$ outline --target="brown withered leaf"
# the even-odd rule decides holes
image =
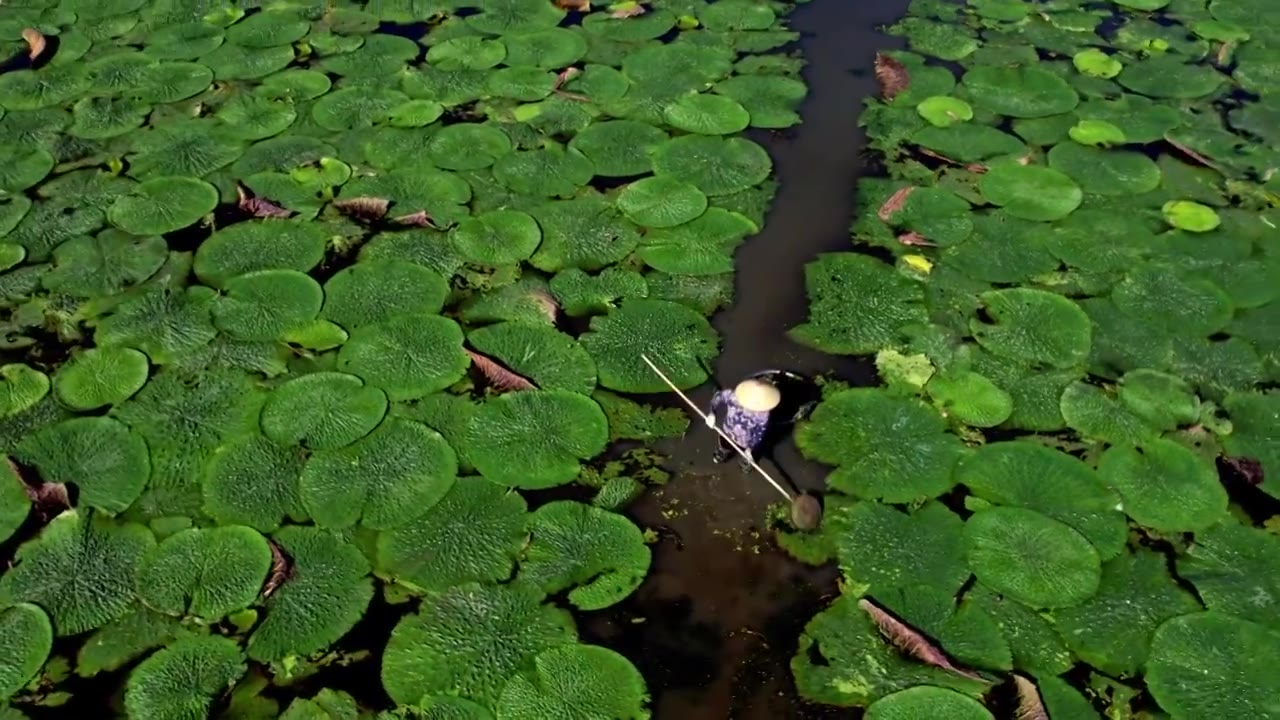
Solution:
[[[967,171],[979,174],[984,174],[988,171],[988,167],[980,163],[970,163],[964,166]]]
[[[1255,487],[1261,485],[1265,478],[1263,466],[1259,460],[1247,457],[1229,457],[1223,456],[1221,460],[1222,465],[1238,476],[1245,484]]]
[[[1218,50],[1215,56],[1216,64],[1224,67],[1230,63],[1230,56],[1234,48],[1234,42],[1224,42]]]
[[[559,90],[561,86],[581,74],[582,70],[576,67],[568,67],[557,74],[553,86],[553,90]]]
[[[268,540],[272,556],[271,567],[266,581],[262,589],[262,595],[263,599],[269,598],[283,583],[291,577],[293,570],[293,560],[274,541]]]
[[[895,213],[902,209],[911,193],[916,189],[915,186],[908,186],[899,189],[882,204],[877,213],[880,220],[885,222],[889,222],[891,216]]]
[[[425,227],[439,230],[443,228],[437,225],[431,215],[424,210],[421,210],[414,213],[398,216],[391,219],[391,222],[401,225],[419,227]]]
[[[257,218],[286,218],[292,216],[293,212],[264,199],[255,197],[241,185],[237,182],[236,187],[238,198],[238,205],[239,209]]]
[[[874,73],[880,87],[882,97],[887,101],[891,100],[910,86],[910,75],[906,67],[899,61],[883,53],[876,53],[874,64]]]
[[[512,391],[536,389],[534,383],[527,378],[507,368],[495,360],[484,355],[468,349],[467,352],[475,366],[493,387],[502,391]]]
[[[381,219],[386,215],[390,204],[388,200],[381,198],[363,196],[352,198],[335,200],[333,204],[339,211],[356,219],[367,222],[374,222]]]
[[[1014,679],[1019,703],[1016,713],[1016,720],[1049,720],[1049,716],[1045,708],[1036,685],[1030,680],[1020,675],[1015,674]]]
[[[638,2],[625,2],[620,4],[610,14],[610,18],[623,19],[638,16],[644,14],[647,10],[643,5]]]
[[[971,679],[982,680],[980,676],[957,668],[947,657],[943,651],[922,634],[897,618],[868,598],[862,598],[858,604],[870,616],[884,637],[906,655],[925,663]]]
[[[48,520],[71,507],[68,491],[64,483],[43,481],[38,478],[32,478],[10,457],[6,456],[5,460],[14,476],[21,482],[25,493],[32,504],[37,517],[43,522]]]
[[[914,231],[911,231],[897,235],[897,240],[903,245],[907,246],[930,247],[936,247],[936,244],[929,241]]]
[[[950,165],[959,165],[956,161],[949,157],[926,148],[920,147],[917,151],[922,155],[936,159]]]
[[[44,52],[47,46],[47,42],[45,36],[37,30],[33,28],[26,28],[22,30],[21,36],[26,43],[28,48],[28,57],[34,62]]]
[[[1219,169],[1215,163],[1186,145],[1174,139],[1167,133],[1164,136],[1165,141],[1189,158],[1202,165],[1216,170]]]
[[[582,12],[587,12],[591,10],[591,5],[590,0],[554,0],[555,6],[561,9],[568,10],[574,10]]]

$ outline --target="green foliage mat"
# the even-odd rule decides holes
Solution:
[[[858,180],[851,251],[822,254],[806,266],[810,317],[790,331],[794,340],[829,353],[874,357],[883,388],[832,388],[795,435],[802,454],[830,466],[824,526],[817,534],[777,533],[782,547],[807,563],[838,562],[843,593],[806,625],[791,667],[802,696],[814,702],[865,708],[866,718],[1196,718],[1276,715],[1280,710],[1276,672],[1280,498],[1280,369],[1275,338],[1280,278],[1280,137],[1260,119],[1275,121],[1280,15],[1271,4],[1244,0],[1116,0],[1098,3],[1016,0],[912,1],[907,16],[887,29],[909,49],[880,53],[874,63],[881,96],[868,99],[860,122],[887,175]],[[962,684],[977,678],[1006,685],[1009,694],[976,692]]]
[[[0,6],[0,270],[0,468],[0,535],[9,551],[0,580],[0,713],[107,711],[136,720],[207,717],[311,717],[648,718],[648,688],[631,661],[605,648],[576,644],[571,614],[622,603],[649,572],[649,536],[620,512],[654,477],[604,457],[616,442],[676,437],[688,424],[683,412],[647,402],[669,390],[639,359],[651,356],[683,390],[703,384],[720,342],[707,317],[732,298],[734,249],[759,230],[775,189],[771,157],[745,130],[798,125],[802,62],[777,50],[800,37],[785,27],[790,4],[776,0],[645,0],[568,10],[552,0],[189,2],[182,0],[38,0]],[[394,708],[376,688],[321,689],[333,667],[379,666]],[[578,483],[598,498],[529,505],[523,493]],[[89,695],[63,679],[96,677]]]

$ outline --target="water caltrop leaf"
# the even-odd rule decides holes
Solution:
[[[125,706],[129,717],[138,720],[183,720],[207,715],[216,699],[229,690],[247,669],[243,653],[234,639],[216,636],[184,638],[150,656],[130,672],[125,694]]]
[[[616,391],[636,393],[668,392],[669,388],[640,357],[644,353],[678,388],[687,389],[700,385],[708,376],[704,365],[718,350],[719,336],[701,314],[686,306],[670,301],[633,298],[624,300],[620,306],[606,315],[592,318],[589,332],[582,336],[581,343],[595,359],[600,386]]]
[[[1216,212],[1211,208],[1203,204],[1188,200],[1172,200],[1162,205],[1162,213],[1169,224],[1174,227],[1184,231],[1200,233],[1212,231],[1220,225],[1221,221]]]
[[[624,516],[599,508],[572,501],[555,501],[538,508],[529,520],[531,538],[521,557],[519,577],[540,587],[550,595],[573,587],[568,594],[568,600],[581,610],[599,610],[622,601],[640,585],[649,569],[650,552],[639,529]]]
[[[193,528],[179,532],[165,539],[145,556],[139,570],[137,586],[139,595],[150,608],[172,615],[191,615],[212,623],[253,603],[258,596],[271,565],[271,551],[265,538],[250,528],[232,525],[205,529]]]
[[[938,502],[928,502],[908,514],[883,503],[862,502],[851,506],[830,509],[824,522],[836,531],[833,535],[840,566],[850,586],[876,596],[907,587],[926,586],[948,595],[954,595],[971,575],[965,564],[961,540],[964,524],[957,515]]]
[[[706,196],[695,185],[663,176],[656,176],[641,179],[626,186],[618,196],[617,204],[627,217],[639,225],[650,228],[663,228],[674,227],[694,220],[706,211],[708,203]]]
[[[56,373],[53,382],[55,391],[59,399],[69,407],[78,410],[89,410],[122,402],[142,388],[148,378],[149,368],[146,355],[139,351],[121,347],[90,348],[76,355]]]
[[[418,513],[413,519],[379,535],[377,543],[377,568],[397,583],[416,592],[439,592],[455,586],[475,582],[493,583],[509,579],[516,559],[528,538],[526,504],[522,495],[482,478],[465,477],[457,479],[442,497],[416,506]]]
[[[1205,529],[1217,523],[1226,513],[1229,499],[1212,462],[1173,440],[1153,439],[1136,446],[1117,445],[1107,449],[1098,462],[1099,474],[1123,497],[1125,512],[1140,524],[1164,532],[1192,532]]]
[[[283,447],[259,435],[247,435],[218,447],[204,466],[203,491],[203,511],[225,525],[243,524],[263,532],[274,531],[284,518],[304,519],[306,515],[301,499],[299,478],[303,465],[303,457],[297,448]]]
[[[533,381],[537,387],[546,390],[567,390],[589,395],[596,385],[595,363],[585,349],[571,336],[549,327],[509,320],[476,329],[468,335],[468,340],[477,350],[500,361],[505,367]]]
[[[7,460],[0,464],[0,542],[6,541],[19,529],[28,516],[32,504],[27,492],[27,486],[19,476],[15,466]]]
[[[1280,551],[1280,538],[1262,529],[1244,526],[1232,518],[1226,518],[1221,523],[1195,534],[1195,542],[1185,553],[1177,558],[1176,564],[1178,575],[1192,584],[1208,609],[1225,614],[1230,614],[1280,630]]]
[[[22,363],[10,363],[0,367],[0,418],[15,416],[32,407],[48,394],[51,384],[49,376]]]
[[[216,231],[199,246],[194,257],[194,271],[201,281],[215,288],[221,287],[231,278],[253,271],[272,269],[287,269],[305,273],[320,263],[324,256],[328,234],[322,225],[292,220],[267,219],[236,223]]]
[[[134,598],[134,577],[142,559],[155,545],[155,540],[148,528],[132,523],[121,523],[100,515],[86,516],[69,509],[52,520],[34,540],[18,548],[15,565],[0,578],[0,602],[6,605],[27,602],[37,604],[49,614],[58,637],[71,636],[100,627],[126,614]]]
[[[1090,320],[1081,308],[1071,300],[1050,292],[1026,288],[1014,288],[983,293],[980,297],[994,323],[982,323],[977,318],[970,320],[970,329],[980,345],[993,354],[1013,360],[1062,368],[1077,366],[1087,358],[1092,341]]]
[[[1018,118],[1037,118],[1061,114],[1073,110],[1079,102],[1079,97],[1067,82],[1050,71],[1034,67],[1011,67],[979,66],[971,69],[963,75],[962,82],[974,102],[979,108],[1002,115]]]
[[[309,276],[295,270],[271,269],[251,272],[229,279],[223,286],[223,294],[213,307],[213,320],[216,327],[234,339],[248,341],[276,341],[289,331],[304,327],[317,317],[324,300],[322,287]]]
[[[447,281],[437,272],[417,264],[401,260],[387,259],[362,261],[340,271],[326,282],[324,287],[325,303],[320,315],[350,331],[360,326],[389,319],[401,314],[424,313],[435,313],[441,310],[449,290]]]
[[[773,169],[772,160],[761,146],[747,139],[735,137],[727,139],[693,134],[672,139],[655,148],[652,155],[654,171],[657,176],[667,176],[692,184],[709,196],[725,195],[744,190],[765,180]]]
[[[868,720],[920,720],[931,717],[946,718],[956,720],[990,720],[994,717],[976,700],[953,690],[925,685],[921,685],[896,692],[878,700],[868,707],[864,717]]]
[[[0,700],[7,699],[22,689],[36,674],[44,664],[52,648],[53,640],[53,629],[48,616],[40,607],[27,603],[20,603],[0,610],[0,651],[5,659],[0,665]]]
[[[1266,716],[1280,701],[1280,689],[1271,670],[1280,659],[1280,633],[1249,621],[1210,611],[1177,616],[1166,621],[1158,627],[1152,640],[1145,680],[1157,703],[1176,717],[1239,717]]]
[[[360,377],[370,384],[382,388],[391,400],[396,401],[421,397],[450,386],[464,375],[469,361],[462,347],[464,333],[454,320],[437,315],[417,313],[397,316],[356,328],[338,353],[337,369]]]
[[[379,389],[367,385],[356,376],[334,372],[315,372],[291,379],[274,390],[263,407],[261,425],[265,436],[283,445],[298,445],[311,450],[323,450],[343,447],[365,436],[382,421],[388,406],[386,395]]]
[[[1064,218],[1081,205],[1083,194],[1080,186],[1069,176],[1055,169],[1036,165],[1025,165],[1015,162],[1001,162],[994,165],[981,177],[980,186],[983,194],[990,203],[1002,207],[1011,216],[1028,220],[1047,222]]]
[[[316,451],[307,461],[300,478],[302,502],[318,525],[329,528],[345,528],[359,521],[367,528],[388,529],[402,524],[438,502],[452,485],[457,473],[457,459],[453,450],[440,434],[415,421],[392,417],[367,436],[345,447]]]
[[[247,648],[248,657],[261,662],[279,660],[292,655],[305,656],[328,647],[348,632],[365,613],[373,594],[373,584],[369,577],[369,563],[359,549],[342,535],[314,527],[288,526],[276,532],[272,538],[294,565],[288,577],[265,603],[265,619],[250,636]]]
[[[86,678],[121,668],[150,650],[167,644],[173,640],[196,632],[182,626],[179,619],[150,610],[136,604],[132,611],[94,632],[81,647],[76,657],[76,675]]]
[[[906,325],[925,322],[927,317],[923,303],[924,295],[921,284],[899,273],[892,267],[876,258],[856,253],[826,253],[805,267],[806,284],[810,305],[808,321],[790,330],[789,335],[798,342],[828,353],[845,354],[872,354],[898,341],[900,328]],[[852,296],[846,291],[848,287],[859,287],[859,292]]]
[[[989,379],[977,373],[967,371],[934,376],[925,387],[933,401],[951,417],[975,427],[994,427],[1008,419],[1013,409],[1013,401],[1009,395]]]
[[[561,718],[565,720],[590,720],[605,716],[618,720],[644,720],[652,716],[645,707],[648,697],[643,676],[625,657],[610,649],[594,645],[566,644],[543,651],[533,659],[532,667],[513,676],[502,691],[497,707],[497,718]]]
[[[17,444],[16,455],[21,461],[36,466],[44,482],[73,484],[80,490],[79,503],[115,514],[126,510],[141,493],[151,473],[151,465],[146,444],[142,437],[117,420],[107,417],[77,417],[43,427]]]
[[[154,177],[143,182],[129,194],[119,197],[107,211],[107,220],[122,231],[135,235],[156,235],[179,230],[195,223],[217,206],[219,198],[217,190],[213,185],[193,177]]]
[[[526,489],[540,489],[564,484],[573,480],[580,471],[580,460],[593,457],[602,451],[608,442],[607,419],[597,403],[584,395],[563,390],[532,390],[491,397],[482,404],[470,421],[464,443],[467,457],[484,477],[499,484]]]
[[[571,616],[564,610],[543,602],[543,592],[518,581],[502,585],[463,585],[426,598],[417,612],[402,618],[393,631],[383,657],[381,675],[384,688],[393,701],[404,704],[415,703],[425,695],[456,694],[493,709],[513,673],[531,664],[535,656],[547,649],[575,642],[577,633]]]
[[[995,507],[976,512],[965,524],[964,545],[969,564],[980,582],[997,591],[1036,608],[1059,608],[1077,605],[1095,594],[1100,583],[1101,567],[1098,552],[1083,536],[1069,526],[1035,511],[1019,508]]]
[[[542,232],[534,218],[527,213],[515,210],[495,210],[473,217],[464,219],[450,232],[450,237],[463,257],[475,264],[491,267],[499,267],[518,263],[531,257],[542,241]]]

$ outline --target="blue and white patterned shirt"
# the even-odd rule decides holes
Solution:
[[[721,430],[743,449],[750,451],[755,449],[764,439],[769,423],[770,413],[747,410],[738,403],[732,389],[718,391],[713,397],[711,403],[711,412],[721,418],[719,410],[724,409],[723,418],[718,424]]]

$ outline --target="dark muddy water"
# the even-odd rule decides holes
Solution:
[[[850,717],[850,711],[809,705],[797,697],[788,664],[803,625],[836,594],[836,569],[805,567],[782,553],[763,526],[765,508],[779,498],[760,477],[741,474],[735,461],[719,467],[712,462],[714,433],[696,422],[683,440],[659,448],[672,457],[673,478],[667,486],[642,498],[628,513],[645,527],[665,526],[675,533],[653,546],[654,566],[641,589],[620,607],[581,620],[583,640],[613,646],[637,664],[649,683],[656,720],[776,720]],[[807,317],[803,267],[818,253],[851,249],[848,230],[853,214],[853,185],[858,176],[871,171],[863,161],[864,136],[855,123],[864,97],[878,92],[871,68],[876,51],[901,45],[877,29],[904,15],[908,0],[818,0],[795,11],[791,27],[804,34],[800,46],[809,63],[803,74],[810,93],[801,110],[804,123],[785,135],[756,137],[770,149],[781,186],[763,232],[748,241],[737,253],[737,295],[733,306],[713,319],[725,342],[715,371],[724,385],[763,367],[785,368],[808,374],[831,374],[855,385],[872,384],[875,372],[869,362],[829,356],[792,343],[784,333]],[[822,490],[825,470],[802,459],[788,440],[765,468],[778,468],[801,489]],[[705,404],[715,389],[710,383],[690,396]]]

